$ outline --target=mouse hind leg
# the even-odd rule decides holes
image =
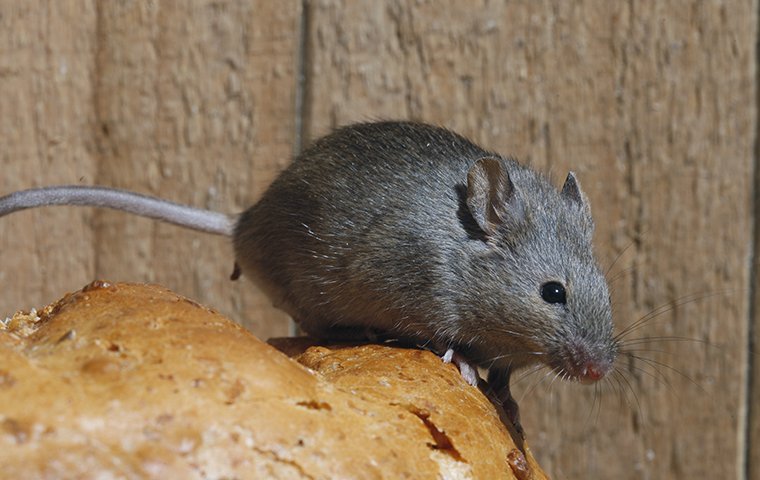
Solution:
[[[500,368],[492,367],[488,373],[488,381],[490,392],[500,404],[509,421],[510,421],[520,435],[524,438],[524,431],[520,422],[519,407],[511,394],[510,385],[511,370],[508,368]]]

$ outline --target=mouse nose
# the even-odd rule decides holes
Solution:
[[[585,384],[590,384],[596,382],[604,377],[606,373],[606,369],[598,365],[591,362],[589,362],[584,366],[583,366],[580,373],[579,378],[580,383]]]
[[[572,376],[576,380],[583,384],[590,384],[598,381],[605,377],[611,368],[612,362],[608,361],[602,352],[590,351],[594,350],[584,345],[574,344],[569,346],[567,352],[564,370]]]

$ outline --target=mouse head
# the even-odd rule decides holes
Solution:
[[[474,276],[486,277],[471,279],[484,287],[483,295],[487,295],[487,306],[476,321],[486,331],[509,332],[513,335],[491,335],[483,347],[491,358],[497,358],[501,350],[518,354],[503,356],[505,362],[514,366],[543,362],[564,377],[589,383],[601,379],[612,369],[618,348],[612,333],[611,309],[607,283],[594,258],[592,246],[593,223],[588,202],[574,174],[570,172],[560,192],[538,174],[510,160],[489,157],[478,160],[469,170],[466,202],[471,215],[484,234],[481,250],[472,259]]]

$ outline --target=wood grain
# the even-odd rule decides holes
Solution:
[[[77,183],[82,178],[92,180],[97,161],[92,153],[94,137],[89,129],[95,116],[91,100],[95,44],[94,40],[95,14],[92,3],[87,1],[53,2],[40,1],[20,2],[1,0],[0,5],[0,189],[4,193],[22,188],[60,183]],[[0,315],[13,313],[14,309],[41,306],[68,290],[87,283],[94,271],[93,231],[89,227],[92,212],[81,209],[48,209],[24,212],[2,219],[0,233]],[[70,278],[70,286],[58,280]],[[65,243],[70,238],[78,239],[72,243]]]
[[[68,74],[87,85],[73,84],[64,92],[35,65],[38,59],[15,62],[29,69],[18,90],[2,87],[2,98],[28,103],[27,109],[8,107],[31,117],[28,136],[33,137],[34,117],[40,129],[52,129],[60,122],[67,125],[74,140],[88,141],[83,148],[60,148],[73,165],[52,168],[34,138],[12,141],[15,150],[4,152],[4,160],[21,173],[4,177],[4,192],[36,185],[64,183],[99,184],[129,189],[223,212],[236,213],[253,203],[292,156],[295,119],[294,89],[301,2],[173,1],[167,2],[105,2],[89,5],[90,17],[73,18],[50,30],[63,37],[68,29],[81,35],[91,50],[74,49],[81,65],[71,65]],[[2,264],[15,262],[3,284],[16,289],[1,299],[3,311],[42,304],[67,290],[74,290],[92,278],[157,282],[214,307],[257,331],[262,336],[287,334],[288,321],[245,281],[229,282],[234,260],[228,239],[204,235],[116,212],[85,209],[51,209],[17,214],[3,229]],[[43,6],[17,20],[12,30],[33,37]],[[51,48],[49,69],[58,68],[59,56],[54,48],[71,43],[56,37],[28,52],[28,57]],[[76,108],[57,107],[66,117],[54,112],[42,118],[41,105],[56,105],[61,97]],[[76,2],[50,2],[49,9],[64,3],[76,12]],[[42,225],[54,225],[56,235],[46,234]],[[88,170],[74,168],[73,160],[86,163]],[[25,242],[46,242],[36,247],[20,245]],[[17,225],[28,224],[19,236]],[[3,121],[13,126],[13,119],[3,116]],[[31,88],[37,83],[50,92]],[[30,262],[46,269],[28,268]]]
[[[621,357],[620,373],[598,389],[563,383],[544,371],[526,377],[515,386],[532,406],[523,410],[524,422],[539,463],[557,479],[606,478],[760,478],[760,387],[760,356],[749,354],[751,261],[760,246],[753,232],[754,164],[757,126],[756,57],[758,5],[756,1],[607,2],[602,0],[563,1],[265,1],[117,2],[0,0],[0,188],[3,193],[27,187],[60,183],[103,184],[131,189],[225,212],[238,212],[257,198],[297,147],[341,124],[367,119],[410,118],[442,124],[549,173],[558,185],[572,167],[591,200],[597,224],[596,251],[611,280],[618,329],[654,315],[627,338],[652,339],[637,347],[645,360]],[[78,209],[45,209],[17,214],[0,220],[0,312],[44,304],[99,277],[115,280],[155,281],[216,308],[264,336],[286,334],[285,320],[246,282],[229,283],[232,252],[225,240],[117,213]]]

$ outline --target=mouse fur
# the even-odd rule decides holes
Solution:
[[[556,190],[544,176],[508,158],[483,149],[463,137],[445,129],[413,122],[381,122],[350,125],[318,140],[276,179],[258,203],[240,215],[233,233],[236,260],[245,274],[253,278],[312,335],[325,336],[338,329],[373,330],[430,342],[439,349],[453,348],[478,365],[508,370],[542,362],[568,378],[584,380],[590,371],[603,376],[611,367],[617,353],[607,284],[594,259],[592,246],[593,222],[587,200],[571,173],[562,191]],[[552,280],[565,286],[568,300],[563,304],[549,304],[541,297],[541,287]],[[472,175],[472,166],[485,158],[497,173]],[[478,184],[484,185],[480,210],[471,197]]]

